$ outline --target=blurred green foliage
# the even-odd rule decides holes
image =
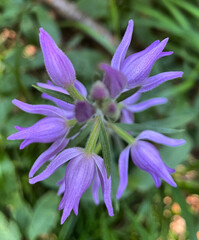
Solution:
[[[113,184],[112,191],[115,214],[113,218],[109,218],[103,203],[96,207],[93,202],[89,190],[85,193],[80,203],[79,214],[77,218],[72,214],[62,227],[59,223],[61,214],[58,210],[58,203],[61,198],[56,196],[57,187],[55,183],[65,173],[62,168],[46,181],[30,186],[28,182],[28,173],[37,156],[46,148],[45,144],[33,144],[22,151],[18,150],[19,142],[5,140],[7,136],[14,132],[14,125],[30,126],[38,120],[38,116],[26,114],[11,105],[12,98],[17,98],[29,103],[35,103],[48,102],[40,99],[40,93],[32,88],[32,84],[41,81],[45,82],[48,78],[45,72],[43,60],[38,40],[39,27],[44,27],[68,55],[75,67],[78,79],[89,88],[92,82],[100,77],[98,65],[101,61],[109,62],[115,47],[94,29],[90,29],[83,24],[62,19],[55,11],[39,1],[27,0],[0,0],[0,7],[0,175],[0,239],[4,240],[37,239],[43,240],[52,239],[91,240],[95,239],[110,240],[130,239],[153,240],[197,239],[196,234],[199,229],[199,125],[198,117],[199,105],[199,0],[76,0],[72,1],[80,10],[107,28],[114,36],[121,37],[130,18],[134,19],[135,25],[134,34],[131,46],[131,51],[139,51],[156,39],[171,38],[166,48],[175,52],[172,56],[159,60],[153,69],[153,74],[163,71],[184,70],[184,78],[168,82],[148,93],[143,94],[143,99],[153,96],[162,97],[168,97],[169,103],[146,111],[135,116],[136,123],[143,124],[160,124],[157,126],[171,128],[175,127],[185,128],[185,133],[170,133],[175,137],[184,137],[187,141],[187,145],[178,148],[160,147],[160,152],[163,159],[169,166],[176,167],[175,180],[179,186],[176,190],[165,184],[159,189],[155,189],[151,176],[129,164],[129,183],[123,198],[118,203],[115,199],[118,183],[117,161],[119,153],[125,144],[118,139],[113,139],[112,148],[112,172]],[[188,196],[193,202],[188,201]]]

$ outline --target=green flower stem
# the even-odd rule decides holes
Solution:
[[[100,116],[97,116],[97,117],[94,124],[92,131],[87,142],[85,150],[86,153],[91,154],[94,152],[95,148],[99,135],[100,129],[100,125],[101,121],[100,120]]]
[[[67,122],[67,126],[70,127],[74,126],[76,123],[77,122],[76,119],[71,119],[73,120],[68,120]]]
[[[116,133],[125,141],[129,144],[132,145],[135,140],[132,136],[122,129],[114,124],[109,124],[109,125],[114,131]]]
[[[86,100],[76,89],[73,85],[70,86],[66,88],[66,89],[70,95],[75,99],[73,100],[85,101]]]
[[[95,148],[95,153],[98,154],[99,154],[99,153],[101,150],[101,144],[102,143],[98,142]]]

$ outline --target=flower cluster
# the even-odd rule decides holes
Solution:
[[[117,200],[121,197],[128,183],[128,169],[129,151],[133,162],[137,167],[147,172],[153,177],[156,187],[160,187],[162,179],[175,188],[176,184],[170,174],[176,172],[163,162],[157,149],[151,142],[168,145],[172,147],[181,145],[186,142],[182,139],[172,139],[152,130],[144,130],[137,136],[132,132],[126,131],[117,123],[121,122],[126,126],[134,123],[133,114],[144,110],[156,105],[165,104],[168,100],[164,98],[153,98],[136,104],[143,92],[151,90],[166,81],[183,76],[181,72],[166,72],[153,76],[148,76],[154,64],[158,59],[172,54],[172,52],[163,52],[168,40],[154,42],[144,50],[126,57],[127,51],[130,44],[133,30],[133,21],[130,20],[124,36],[113,57],[110,66],[106,64],[100,64],[104,74],[102,81],[97,81],[92,87],[89,96],[82,83],[77,80],[75,70],[71,62],[65,54],[59,49],[54,41],[45,30],[40,29],[40,42],[46,69],[51,80],[46,83],[38,83],[37,88],[42,92],[42,97],[52,102],[56,105],[31,105],[15,99],[12,103],[22,110],[34,114],[40,114],[46,116],[28,128],[16,126],[17,132],[8,137],[8,140],[23,140],[20,146],[20,150],[32,143],[52,143],[52,145],[37,158],[29,173],[29,182],[33,184],[49,177],[61,166],[65,166],[65,177],[58,182],[59,188],[58,195],[64,194],[58,208],[63,210],[61,224],[65,221],[72,210],[77,216],[79,203],[82,195],[92,184],[92,190],[94,202],[99,205],[98,191],[101,185],[104,201],[110,216],[114,215],[111,198],[111,181],[109,135],[116,134],[124,140],[127,144],[126,148],[121,152],[118,165],[119,169],[120,181],[117,193]],[[36,172],[48,161],[48,167],[35,177]],[[86,140],[85,148],[78,147],[79,142]],[[102,150],[102,157],[98,155]]]

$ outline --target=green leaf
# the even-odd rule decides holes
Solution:
[[[131,124],[117,123],[116,125],[123,129],[127,131],[132,131],[134,133],[138,133],[145,130],[151,130],[156,131],[160,133],[169,134],[173,134],[177,133],[182,132],[185,130],[183,129],[175,129],[163,127],[157,126],[154,125],[149,123]]]
[[[106,130],[102,121],[102,120],[101,118],[100,131],[100,140],[102,149],[102,153],[104,161],[105,166],[107,173],[107,174],[108,179],[111,173],[111,155],[110,146],[108,138],[106,131]]]
[[[32,86],[37,89],[39,91],[43,93],[45,93],[51,96],[61,100],[69,103],[72,104],[74,103],[74,100],[70,95],[55,91],[48,89],[43,88],[35,85]]]
[[[9,221],[9,223],[6,219],[6,218],[2,212],[0,212],[0,232],[1,236],[0,238],[3,240],[21,240],[22,238],[21,234],[18,227],[14,221]]]
[[[59,200],[56,194],[51,192],[49,192],[43,196],[37,201],[29,227],[28,232],[29,237],[31,240],[35,239],[41,234],[49,233],[56,225],[59,217],[58,209],[58,204]]]
[[[89,134],[91,130],[93,124],[92,120],[91,122],[89,122],[87,126],[80,131],[80,132],[74,139],[70,140],[67,146],[67,148],[76,146],[82,142]]]
[[[173,134],[177,133],[184,132],[184,129],[173,129],[175,128],[184,126],[188,123],[192,121],[197,115],[197,112],[192,111],[192,112],[185,114],[178,115],[159,120],[151,121],[143,123],[129,124],[120,123],[116,123],[116,125],[123,129],[127,131],[132,131],[135,133],[139,133],[140,131],[147,130],[151,130],[159,132],[165,134]]]
[[[70,138],[74,136],[75,134],[79,132],[79,131],[82,127],[84,124],[81,124],[77,122],[70,130],[66,137],[66,138]]]
[[[173,2],[180,7],[183,8],[183,9],[191,14],[193,14],[191,15],[197,18],[199,18],[199,14],[198,7],[197,7],[191,3],[186,1],[178,0],[169,0]]]
[[[136,87],[138,88],[134,88],[124,92],[119,96],[117,97],[116,102],[118,102],[118,103],[126,99],[132,95],[136,92],[137,92],[140,87]]]

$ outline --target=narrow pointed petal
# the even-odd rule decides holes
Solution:
[[[159,188],[161,185],[161,181],[160,177],[155,174],[156,173],[151,173],[151,177],[152,176],[156,186],[156,188]]]
[[[36,114],[40,114],[48,116],[52,116],[52,117],[56,116],[60,116],[63,117],[64,115],[64,111],[54,106],[46,105],[43,104],[39,105],[33,105],[22,102],[16,99],[15,98],[12,102],[13,104],[22,110],[26,112]]]
[[[120,155],[119,160],[119,168],[120,182],[117,192],[117,196],[116,194],[117,199],[120,199],[123,193],[126,188],[128,181],[128,166],[129,154],[130,146],[129,146],[123,150]]]
[[[37,85],[40,87],[51,90],[59,92],[66,94],[68,94],[68,92],[62,87],[53,85],[51,81],[47,81],[49,82],[47,83],[38,82]]]
[[[32,178],[36,172],[42,165],[53,157],[58,153],[63,150],[66,146],[69,140],[67,139],[61,138],[56,141],[45,151],[40,155],[34,163],[29,173],[29,178]]]
[[[88,189],[92,182],[94,178],[95,168],[95,164],[94,160],[90,157],[86,156],[86,154],[83,154],[77,158],[72,159],[68,164],[66,168],[65,181],[65,189],[66,195],[65,197],[64,208],[62,216],[61,223],[63,223],[69,215],[72,209],[77,213],[78,213],[78,209],[79,201],[84,192]]]
[[[32,142],[36,142],[47,143],[56,141],[59,138],[64,136],[68,130],[68,128],[66,124],[66,120],[60,118],[52,117],[46,117],[40,120],[32,126],[13,134],[6,139],[11,140],[24,139],[31,140]]]
[[[162,144],[173,147],[182,145],[186,143],[187,142],[183,139],[176,139],[170,138],[159,133],[151,130],[147,130],[142,132],[141,132],[137,138],[138,140],[142,139],[143,140],[147,140],[155,142],[159,144]]]
[[[65,163],[71,159],[76,157],[82,153],[82,150],[79,148],[70,148],[63,151],[59,154],[52,160],[48,166],[43,172],[36,176],[30,179],[29,178],[29,183],[32,184],[36,183],[37,182],[41,181],[47,178],[52,175],[55,171]]]
[[[166,166],[162,160],[158,151],[151,143],[143,141],[138,140],[132,145],[131,150],[131,156],[132,160],[136,166],[152,175],[154,179],[156,186],[159,186],[159,180],[156,178],[159,177],[161,178],[169,184],[174,187],[176,187],[176,184],[170,174],[170,173],[166,167]]]
[[[42,29],[41,27],[39,36],[40,38],[40,43],[42,50],[44,58],[46,69],[52,81],[57,85],[65,88],[75,83],[75,71],[73,66],[71,62],[65,54],[59,49],[54,41],[47,32]]]
[[[184,72],[178,71],[174,72],[164,72],[148,78],[147,79],[143,81],[142,85],[143,85],[139,90],[139,92],[146,92],[151,90],[162,84],[162,83],[167,81],[169,80],[173,80],[173,79],[182,77],[183,73]]]
[[[121,111],[121,119],[120,119],[122,123],[130,124],[134,122],[134,118],[133,113],[128,111],[127,109],[123,108]]]
[[[19,126],[15,125],[15,129],[19,131],[25,130],[26,128]]]
[[[104,199],[105,204],[107,208],[109,216],[113,216],[114,215],[113,210],[111,199],[111,178],[110,176],[108,180],[106,170],[104,164],[104,162],[102,158],[96,155],[94,156],[95,162],[96,164],[98,169],[98,173],[100,178],[102,189],[102,191]]]
[[[112,59],[111,64],[112,67],[117,70],[120,70],[120,66],[122,63],[124,59],[126,54],[131,41],[133,30],[133,24],[134,26],[133,20],[130,20],[128,23],[128,25],[126,31],[120,44],[116,50],[116,51]]]
[[[132,112],[140,112],[145,110],[151,107],[158,105],[167,103],[168,100],[165,98],[152,98],[150,99],[137,104],[131,105],[126,106],[127,109]]]
[[[80,81],[76,80],[74,86],[81,94],[85,99],[87,95],[87,91],[85,87]]]
[[[127,80],[125,76],[120,72],[105,64],[101,64],[101,68],[105,71],[105,75],[103,81],[103,82],[109,91],[111,98],[114,98],[120,94],[125,87],[127,83]]]
[[[134,53],[127,57],[124,61],[121,67],[123,70],[123,67],[127,68],[130,67],[131,67],[131,66],[135,60],[141,57],[152,50],[153,48],[157,46],[160,42],[161,41],[157,40],[155,41],[146,48],[143,50],[139,52]]]
[[[51,96],[45,93],[42,93],[42,98],[47,99],[54,102],[55,104],[65,111],[66,118],[67,117],[70,121],[70,119],[75,118],[74,115],[74,105],[61,100]],[[44,83],[37,83],[37,85],[43,88],[44,88],[59,92],[66,94],[68,94],[68,92],[64,89],[60,87],[55,86],[49,81],[48,80],[48,84]]]
[[[74,109],[76,107],[72,104],[70,104],[66,102],[53,97],[47,94],[43,93],[42,94],[42,98],[49,100],[53,102],[59,107],[64,110],[64,112],[65,116],[68,120],[73,119],[75,118],[74,113]]]
[[[65,179],[64,178],[62,179],[58,182],[57,181],[57,185],[59,186],[59,189],[57,195],[59,196],[65,192]]]
[[[127,86],[129,89],[142,85],[142,83],[149,74],[155,62],[158,58],[159,55],[165,47],[167,43],[168,39],[164,39],[163,41],[159,43],[156,47],[153,48],[148,52],[144,55],[138,58],[129,66],[127,62],[125,65],[124,64],[121,70],[127,78],[128,80],[128,86]]]
[[[23,141],[20,145],[19,149],[22,150],[23,149],[29,145],[35,142],[34,141],[33,139],[27,139]]]
[[[98,175],[98,171],[96,171],[92,187],[92,191],[93,199],[96,205],[100,204],[99,203],[99,194],[100,180]]]
[[[159,58],[166,57],[164,56],[169,56],[173,54],[173,51],[166,51],[168,52],[164,52],[160,53]]]
[[[141,96],[141,92],[137,92],[135,93],[131,96],[123,101],[122,103],[125,103],[123,104],[128,105],[133,104],[138,101]]]

